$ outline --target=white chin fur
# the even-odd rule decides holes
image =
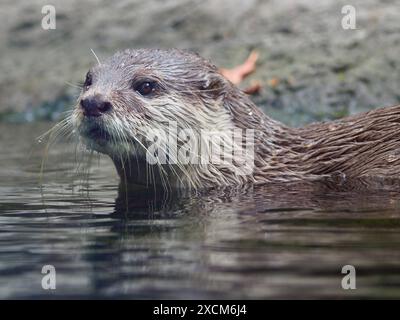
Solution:
[[[126,157],[127,155],[132,156],[136,156],[140,155],[140,150],[139,152],[140,147],[136,146],[136,147],[126,142],[119,141],[115,142],[107,140],[95,140],[97,139],[81,136],[82,143],[85,145],[88,150],[93,150],[109,156],[113,158],[116,157]]]

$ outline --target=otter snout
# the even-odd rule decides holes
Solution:
[[[84,115],[88,117],[98,117],[112,109],[112,106],[110,102],[105,100],[100,96],[98,95],[94,95],[96,96],[92,96],[82,99],[80,103]]]

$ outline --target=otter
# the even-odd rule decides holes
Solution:
[[[189,51],[174,49],[129,49],[118,52],[108,59],[91,68],[88,72],[76,105],[68,120],[87,148],[107,155],[111,158],[123,183],[128,184],[184,189],[190,188],[199,189],[214,187],[236,186],[303,181],[313,181],[338,177],[343,179],[375,177],[380,178],[393,178],[399,176],[400,162],[400,106],[382,108],[334,121],[310,124],[300,128],[292,128],[268,117],[250,99],[247,95],[221,75],[217,67],[197,54]],[[159,151],[170,147],[167,138],[170,122],[175,122],[178,129],[190,129],[197,133],[206,132],[219,132],[226,136],[237,130],[244,132],[251,130],[251,153],[235,153],[233,149],[247,150],[245,145],[249,139],[242,137],[218,149],[228,161],[182,161],[176,156],[170,156],[174,161],[161,161],[158,154],[153,154],[153,162],[149,161],[148,152],[153,142],[158,141]],[[187,137],[177,134],[177,147],[183,147],[187,141]],[[239,172],[240,165],[250,157],[250,166]],[[200,134],[197,143],[203,139]]]

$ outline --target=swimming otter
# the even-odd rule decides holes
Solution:
[[[79,99],[70,119],[73,126],[87,147],[110,156],[123,182],[177,188],[204,188],[221,186],[316,180],[333,176],[352,178],[375,176],[381,178],[398,176],[400,167],[400,106],[379,109],[331,122],[311,124],[302,128],[290,128],[266,116],[244,93],[223,77],[210,62],[191,52],[174,49],[148,49],[132,50],[128,49],[93,67],[87,74]],[[157,138],[159,150],[171,149],[166,138],[169,122],[176,122],[178,129],[192,129],[195,133],[210,132],[219,132],[227,136],[232,131],[253,129],[252,137],[251,171],[238,172],[239,165],[245,161],[250,153],[233,153],[233,149],[247,150],[248,139],[242,137],[219,149],[228,161],[200,163],[182,161],[176,156],[168,156],[175,161],[164,162],[159,159],[159,153],[154,155],[152,164],[147,155],[153,141]],[[177,147],[183,147],[187,141],[186,137],[177,134]],[[200,144],[202,137],[194,139]]]

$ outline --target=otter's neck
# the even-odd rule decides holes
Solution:
[[[233,120],[238,127],[259,129],[259,133],[256,137],[255,146],[255,159],[254,182],[258,183],[275,182],[283,182],[301,180],[313,180],[340,175],[348,178],[375,177],[390,178],[397,175],[400,170],[400,106],[375,109],[371,111],[331,122],[317,123],[300,128],[289,128],[267,116],[247,98],[241,100],[247,102],[239,107],[234,104],[235,99],[228,106],[233,116]]]
[[[168,189],[176,187],[176,183],[174,178],[168,170],[168,166],[158,166],[149,164],[144,157],[131,156],[133,157],[124,157],[122,158],[118,157],[112,158],[113,161],[121,181],[121,186],[124,187],[127,185],[135,185],[147,187],[152,189],[159,186],[162,189]]]
[[[232,121],[236,127],[243,130],[250,129],[254,129],[254,171],[252,177],[247,178],[255,183],[281,182],[301,180],[304,180],[304,172],[301,167],[301,160],[304,154],[304,150],[303,146],[307,141],[299,134],[296,129],[290,128],[279,122],[270,118],[265,114],[243,93],[235,90],[225,100],[225,108],[230,112]]]

